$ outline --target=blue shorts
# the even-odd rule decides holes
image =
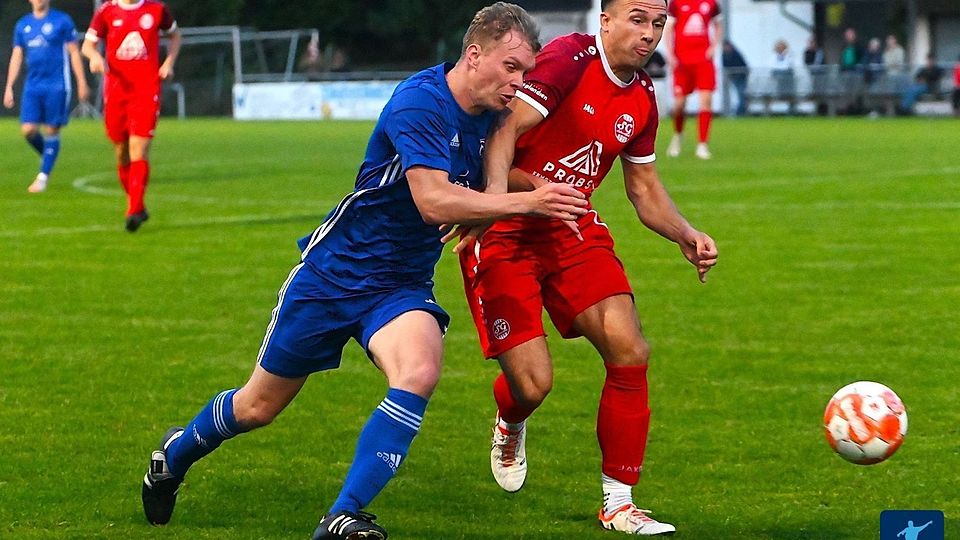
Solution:
[[[278,294],[279,301],[272,314],[258,357],[258,364],[268,372],[281,377],[296,378],[315,372],[339,367],[343,348],[349,339],[353,338],[371,355],[368,347],[370,338],[380,329],[403,313],[418,310],[432,314],[437,320],[442,332],[446,331],[450,317],[436,302],[431,287],[419,286],[355,295],[348,295],[317,273],[311,265],[301,263],[294,268]]]
[[[22,124],[39,124],[57,127],[61,127],[67,125],[69,117],[70,92],[62,88],[55,88],[49,89],[39,88],[35,89],[28,86],[24,90],[21,97],[21,109],[20,120]]]

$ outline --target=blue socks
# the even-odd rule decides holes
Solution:
[[[186,427],[183,435],[170,444],[166,451],[167,465],[173,475],[182,479],[191,465],[217,448],[224,441],[246,431],[237,424],[233,412],[233,397],[237,389],[222,391],[208,403],[205,407]]]
[[[40,172],[49,175],[52,171],[60,150],[60,140],[59,135],[42,137],[42,153],[41,168]]]
[[[385,487],[405,458],[413,439],[419,431],[427,400],[415,394],[399,389],[391,388],[384,399],[370,417],[358,438],[355,457],[340,493],[330,510],[330,514],[342,511],[356,512],[368,505]]]
[[[42,155],[44,150],[44,140],[42,136],[38,131],[31,136],[26,138],[26,140],[30,145],[37,153]]]

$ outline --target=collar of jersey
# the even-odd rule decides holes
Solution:
[[[129,10],[134,10],[140,8],[144,4],[145,0],[141,0],[133,4],[126,4],[120,0],[116,0],[116,5],[122,9]]]
[[[609,64],[607,57],[604,50],[600,33],[598,32],[595,37],[596,46],[597,46],[604,70],[610,80],[619,87],[624,88],[628,86],[638,79],[638,75],[635,71],[633,79],[629,82],[625,82],[619,79],[613,71]]]

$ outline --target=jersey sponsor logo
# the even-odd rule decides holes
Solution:
[[[139,24],[142,29],[147,30],[151,29],[154,25],[155,21],[154,17],[148,13],[140,17]]]
[[[702,36],[706,35],[706,24],[704,19],[699,13],[694,13],[688,19],[684,26],[682,34],[686,36]]]
[[[134,31],[129,33],[122,41],[116,52],[116,59],[125,61],[146,59],[148,56],[145,42],[138,31]]]
[[[614,127],[615,136],[618,141],[622,143],[626,143],[634,133],[635,121],[631,115],[624,113],[616,121]]]
[[[603,146],[600,141],[593,141],[560,159],[559,163],[578,173],[591,176],[596,176],[599,170],[600,162]]]
[[[534,95],[542,101],[544,102],[549,101],[545,93],[531,83],[525,83],[523,87],[524,90]]]
[[[39,35],[27,41],[27,48],[38,48],[47,46],[47,41],[41,36]]]
[[[44,23],[41,27],[41,31],[42,33],[47,35],[51,34],[53,30],[53,26],[52,24],[48,22],[49,23]]]
[[[496,319],[493,324],[492,328],[495,339],[502,340],[509,336],[511,329],[510,325],[506,320],[502,319]]]

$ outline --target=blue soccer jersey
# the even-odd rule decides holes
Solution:
[[[479,191],[483,185],[481,153],[485,137],[496,115],[490,111],[471,117],[456,103],[444,76],[453,64],[442,64],[416,74],[399,85],[386,105],[372,134],[356,180],[355,191],[346,197],[327,217],[323,224],[310,236],[299,240],[304,262],[325,272],[338,287],[357,294],[386,290],[413,284],[432,285],[433,272],[442,250],[438,226],[425,223],[412,198],[405,172],[415,165],[448,172],[451,183]]]
[[[273,312],[257,359],[262,368],[283,377],[298,377],[339,366],[343,346],[351,337],[369,352],[370,338],[381,328],[402,314],[416,310],[433,314],[442,330],[449,324],[449,315],[438,305],[432,290],[434,269],[442,250],[438,226],[425,223],[415,204],[405,173],[410,167],[421,166],[446,172],[451,182],[476,191],[482,187],[481,156],[484,138],[496,116],[492,113],[469,116],[456,104],[444,77],[453,65],[445,64],[418,73],[400,84],[386,105],[368,143],[366,155],[357,176],[355,190],[340,203],[313,234],[299,240],[303,260],[293,270],[278,294],[279,302]]]
[[[44,17],[38,18],[32,13],[24,16],[16,23],[13,46],[22,48],[27,66],[26,88],[37,89],[70,89],[70,67],[66,44],[78,42],[75,26],[71,18],[65,13],[51,8]]]

